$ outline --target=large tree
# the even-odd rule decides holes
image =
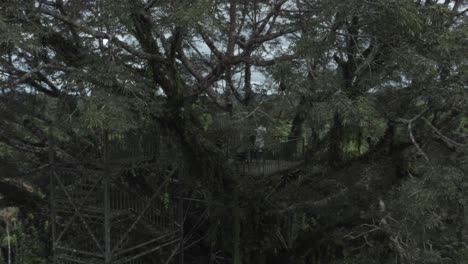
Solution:
[[[6,148],[28,160],[32,170],[47,162],[49,142],[46,137],[52,135],[69,140],[65,146],[57,144],[54,155],[58,161],[74,161],[80,159],[76,155],[80,144],[92,144],[79,136],[79,129],[117,129],[142,128],[156,124],[178,140],[190,178],[209,184],[206,191],[228,197],[236,193],[237,183],[222,152],[206,134],[203,116],[215,105],[216,111],[232,113],[234,104],[249,105],[254,92],[251,83],[252,67],[264,67],[292,57],[287,46],[279,45],[279,39],[296,31],[296,26],[286,18],[283,10],[291,4],[286,1],[79,1],[5,1],[0,4],[1,32],[2,109],[1,138]],[[239,251],[239,243],[235,243],[233,251]],[[238,218],[233,224],[235,230],[239,224]],[[238,260],[239,254],[233,253]],[[238,207],[234,201],[234,210]]]
[[[465,223],[462,216],[467,199],[462,175],[466,173],[467,10],[464,1],[422,1],[400,0],[384,1],[254,0],[147,1],[101,0],[7,0],[0,2],[0,159],[7,178],[31,175],[38,187],[45,187],[42,169],[47,168],[50,134],[60,141],[53,156],[60,161],[74,161],[82,144],[93,145],[83,135],[84,130],[145,128],[155,126],[171,135],[180,146],[187,178],[189,193],[203,193],[210,204],[228,203],[222,210],[213,210],[207,229],[210,235],[199,255],[220,251],[235,263],[263,263],[281,255],[293,263],[325,261],[385,262],[396,258],[399,263],[424,263],[430,258],[462,260]],[[244,126],[255,121],[272,124],[275,132],[286,132],[293,137],[307,136],[309,163],[302,171],[268,179],[239,179],[219,143],[221,131],[233,139],[241,133],[238,128],[219,130],[215,125],[227,126],[229,120],[219,120],[219,116],[233,120]],[[7,179],[2,179],[0,186],[19,188],[17,192],[1,192],[14,202],[25,203],[37,199]],[[261,98],[252,79],[261,75],[271,80]],[[437,237],[447,226],[454,229],[447,241],[457,244],[454,250],[445,249],[446,240]],[[34,213],[43,204],[23,206]],[[444,188],[450,188],[450,194],[444,195]]]

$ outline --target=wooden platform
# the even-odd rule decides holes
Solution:
[[[239,164],[239,168],[240,172],[244,175],[253,176],[267,176],[276,174],[298,167],[303,164],[303,160],[296,161],[278,160],[260,160],[262,161],[243,162]]]

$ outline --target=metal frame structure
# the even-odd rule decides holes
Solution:
[[[53,264],[73,264],[77,263],[90,264],[132,264],[149,263],[147,259],[167,259],[179,254],[179,263],[183,263],[183,216],[182,201],[177,198],[176,168],[168,169],[150,177],[143,175],[131,175],[143,179],[151,192],[145,193],[130,185],[132,180],[125,182],[121,181],[123,172],[131,170],[135,162],[143,163],[149,160],[163,162],[158,143],[151,134],[137,133],[119,133],[110,134],[106,132],[99,137],[99,162],[91,162],[87,160],[76,163],[59,163],[55,161],[53,141],[50,141],[50,156],[51,167],[50,176],[51,228],[53,246]]]
[[[81,156],[74,163],[56,162],[55,155],[56,151],[53,140],[50,140],[50,192],[52,247],[54,264],[135,264],[152,263],[156,259],[169,263],[174,262],[177,254],[179,264],[184,262],[184,248],[191,245],[184,245],[190,237],[184,238],[184,214],[178,169],[174,163],[174,150],[170,140],[164,140],[152,133],[134,131],[122,133],[112,133],[104,132],[94,138],[90,149],[77,149]],[[264,176],[283,172],[301,165],[305,159],[305,151],[304,138],[273,137],[268,139],[260,155],[251,155],[256,151],[251,144],[240,138],[235,142],[228,142],[227,146],[222,146],[227,156],[233,158],[240,175],[255,176]],[[151,164],[151,169],[145,172],[134,171],[134,164],[140,166]],[[138,180],[143,182],[135,185]]]
[[[239,173],[242,175],[255,176],[266,176],[283,172],[302,165],[306,161],[305,152],[305,138],[280,136],[275,136],[268,139],[267,143],[263,149],[256,149],[252,146],[247,146],[243,152],[242,156],[238,158]]]

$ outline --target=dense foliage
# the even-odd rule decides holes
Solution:
[[[199,201],[186,225],[194,225],[201,213],[206,219],[195,234],[197,243],[186,249],[185,263],[468,263],[467,191],[468,153],[468,10],[466,1],[363,0],[225,0],[169,1],[147,0],[2,0],[0,4],[0,141],[1,263],[50,263],[51,251],[47,205],[50,138],[59,143],[52,155],[57,162],[80,161],[80,149],[95,142],[89,136],[106,130],[119,131],[153,128],[170,137],[180,155],[169,156],[180,166],[187,198]],[[246,140],[260,124],[267,127],[268,134],[306,138],[307,163],[299,169],[267,178],[239,177],[223,147],[232,138]]]

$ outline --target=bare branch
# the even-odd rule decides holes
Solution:
[[[224,56],[222,52],[218,49],[214,43],[204,32],[200,32],[200,34],[202,37],[202,38],[206,44],[210,49],[217,58],[218,56],[218,59],[223,60],[224,58]]]
[[[457,142],[446,136],[438,129],[427,119],[424,117],[422,117],[422,121],[423,119],[431,128],[436,134],[446,142],[454,146],[458,146],[459,147],[464,148],[468,147],[468,145]]]
[[[255,45],[262,44],[266,42],[270,41],[288,34],[294,33],[294,32],[298,31],[297,28],[293,27],[292,27],[290,28],[289,28],[281,30],[261,36],[255,37],[257,38],[252,38],[249,42],[250,45]]]
[[[431,167],[432,168],[433,168],[432,163],[431,163],[429,158],[425,152],[422,149],[416,140],[413,133],[413,123],[419,119],[423,117],[423,115],[430,109],[426,109],[411,119],[405,119],[399,118],[395,121],[407,124],[408,131],[410,139],[412,143],[416,148],[420,154],[421,154]]]
[[[276,15],[280,12],[281,8],[287,1],[288,0],[282,0],[273,7],[272,9],[263,20],[258,28],[254,33],[252,39],[256,38],[257,37],[262,33],[272,17]]]
[[[462,5],[464,1],[465,0],[455,0],[455,3],[453,7],[453,11],[457,12]]]
[[[195,66],[186,56],[182,48],[181,47],[178,51],[178,57],[179,59],[187,69],[190,73],[198,82],[202,82],[203,81],[203,77],[200,72],[198,72]]]
[[[120,40],[116,37],[108,33],[96,30],[92,28],[86,26],[71,18],[50,10],[45,9],[41,9],[41,12],[54,18],[70,24],[81,31],[97,38],[106,39],[111,42],[122,48],[131,54],[143,59],[152,60],[156,61],[160,63],[166,64],[168,62],[163,58],[155,54],[151,54],[137,49]]]
[[[413,121],[412,121],[408,123],[408,130],[410,138],[413,144],[421,155],[422,155],[432,168],[432,165],[429,158],[426,153],[422,150],[420,146],[415,139],[413,132],[412,125]]]
[[[368,55],[360,65],[359,64],[355,71],[354,76],[359,76],[366,68],[370,68],[372,63],[376,57],[378,53],[379,49],[379,45],[377,45],[372,47]]]
[[[247,63],[251,65],[258,66],[269,66],[273,65],[278,62],[291,60],[297,58],[297,56],[295,55],[285,55],[280,57],[279,57],[268,60],[265,60],[261,58],[257,57],[250,56],[240,57],[235,60],[235,62],[242,62]]]
[[[280,210],[280,213],[282,213],[290,211],[294,211],[301,208],[313,209],[322,208],[329,205],[332,202],[338,199],[339,198],[343,197],[348,194],[349,190],[348,188],[345,188],[340,191],[339,192],[329,196],[320,200],[307,201],[297,204],[290,205],[290,206],[284,209]]]
[[[144,9],[146,10],[144,11],[149,11],[157,2],[157,0],[152,0],[148,2]]]
[[[40,70],[44,68],[45,64],[42,62],[40,62],[38,66],[34,68],[31,71],[27,72],[23,72],[23,73],[18,79],[11,83],[11,86],[14,87],[18,85],[23,83],[28,82],[33,79],[34,75],[41,71]],[[19,71],[20,70],[15,69],[15,70]],[[21,70],[20,72],[22,72]]]
[[[190,47],[198,56],[201,61],[207,66],[211,68],[213,67],[212,63],[205,58],[206,56],[201,53],[200,51],[192,42],[188,41],[187,42],[187,43]]]

